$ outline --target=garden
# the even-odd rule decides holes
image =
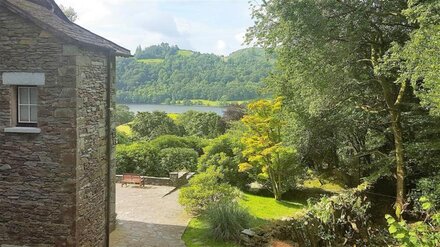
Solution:
[[[246,104],[228,106],[223,116],[193,111],[171,115],[161,112],[139,113],[134,117],[121,107],[115,116],[127,115],[118,130],[118,143],[117,150],[118,172],[134,172],[142,175],[162,176],[171,171],[191,171],[197,173],[186,186],[180,188],[179,201],[193,217],[183,237],[187,246],[440,246],[440,86],[440,35],[440,3],[435,1],[291,1],[272,0],[253,6],[254,26],[248,29],[246,43],[259,45],[276,57],[276,67],[265,80],[265,94],[273,97],[253,101]]]
[[[325,246],[334,244],[379,246],[396,244],[402,240],[402,234],[409,239],[412,235],[417,234],[426,238],[411,241],[438,241],[436,203],[439,186],[423,178],[410,195],[415,201],[414,209],[430,221],[415,221],[408,226],[404,220],[399,221],[392,207],[392,194],[382,190],[378,185],[388,180],[386,176],[377,177],[376,181],[366,180],[354,186],[302,164],[301,153],[292,147],[283,145],[283,132],[289,122],[284,119],[283,98],[272,100],[261,100],[250,103],[247,107],[240,105],[229,106],[222,117],[213,113],[189,112],[182,114],[167,114],[163,112],[144,112],[133,115],[125,106],[118,106],[116,117],[121,118],[117,131],[118,142],[116,155],[118,173],[135,173],[148,176],[165,176],[172,171],[189,171],[197,173],[189,183],[180,189],[179,202],[193,216],[182,238],[188,246],[265,246],[281,241],[288,246],[298,243],[302,246]],[[249,229],[250,237],[243,233],[244,229]],[[388,210],[377,209],[384,205]]]

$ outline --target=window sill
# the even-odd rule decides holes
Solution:
[[[6,133],[18,133],[33,134],[37,134],[41,133],[41,129],[40,128],[30,127],[13,127],[11,128],[5,128],[4,131]]]

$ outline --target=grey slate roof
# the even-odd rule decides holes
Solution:
[[[12,11],[25,18],[58,37],[67,41],[90,47],[107,50],[113,52],[118,56],[131,56],[130,51],[78,25],[69,21],[56,4],[54,0],[0,0],[0,3]]]

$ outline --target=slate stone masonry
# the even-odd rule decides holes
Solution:
[[[77,59],[77,142],[78,149],[77,152],[77,214],[77,241],[80,246],[94,246],[98,244],[102,246],[105,242],[104,236],[106,220],[106,191],[108,155],[107,154],[106,101],[107,91],[107,66],[108,62],[105,54],[83,50],[80,50]]]
[[[36,72],[45,74],[45,86],[38,86],[39,105],[38,112],[38,126],[41,130],[41,134],[5,133],[4,128],[13,127],[13,116],[14,86],[3,84],[0,76],[0,244],[39,246],[103,246],[105,242],[105,231],[107,174],[108,166],[107,137],[106,112],[108,107],[106,101],[107,80],[109,75],[113,86],[114,80],[114,57],[109,58],[104,52],[83,48],[62,41],[48,32],[0,6],[0,74],[4,72]],[[112,224],[115,220],[114,205],[114,184],[110,193]],[[111,170],[114,174],[114,162],[112,157]],[[112,126],[111,132],[113,137],[114,130]]]

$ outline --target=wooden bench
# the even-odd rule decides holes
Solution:
[[[123,176],[121,182],[121,187],[125,185],[128,187],[128,184],[138,184],[143,187],[144,186],[144,182],[140,175],[129,173],[131,174],[123,174]]]

